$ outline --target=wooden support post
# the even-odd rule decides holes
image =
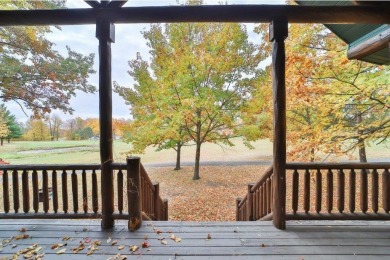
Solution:
[[[247,208],[246,206],[247,214],[247,221],[254,221],[253,212],[253,192],[251,190],[254,185],[254,183],[249,183],[247,189],[248,189],[247,194]]]
[[[96,36],[99,40],[99,105],[100,127],[100,155],[102,168],[101,169],[101,183],[102,205],[102,220],[101,225],[103,229],[113,228],[114,224],[114,219],[112,215],[114,210],[114,196],[113,173],[111,166],[113,160],[112,127],[112,93],[111,70],[111,43],[114,42],[115,34],[114,25],[108,20],[98,20],[96,27]]]
[[[285,177],[286,173],[286,99],[285,76],[285,46],[284,41],[288,34],[288,23],[286,18],[279,18],[272,21],[269,28],[269,33],[270,41],[272,41],[272,69],[273,91],[274,116],[273,125],[273,172],[274,176],[273,187],[273,222],[275,227],[279,229],[285,229],[286,194],[286,181]]]
[[[159,196],[159,183],[153,183],[154,189],[154,208],[155,220],[160,220],[161,217],[159,211],[160,213]]]
[[[141,196],[142,192],[141,189],[140,166],[140,157],[132,157],[127,159],[127,186],[128,208],[129,214],[128,229],[131,231],[136,231],[141,227],[142,223],[142,203]]]

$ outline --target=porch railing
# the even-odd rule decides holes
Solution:
[[[244,198],[237,198],[236,205],[236,221],[244,221],[263,220],[272,218],[272,198],[273,193],[272,188],[273,168],[271,165],[265,172],[256,184],[248,183],[248,192]]]
[[[390,219],[390,172],[389,174],[390,163],[294,163],[287,163],[287,181],[291,181],[292,185],[287,185],[287,196],[292,199],[287,201],[288,210],[286,216],[286,220],[299,219],[319,219],[350,220],[354,219],[367,220],[381,220]]]
[[[286,220],[390,220],[390,163],[286,163]],[[237,199],[237,208],[236,217],[237,221],[266,220],[272,219],[273,190],[272,185],[272,167],[270,167],[256,184],[248,184],[248,191],[244,199]]]
[[[88,165],[0,165],[0,179],[2,183],[0,187],[0,218],[67,218],[101,218],[101,187],[100,180],[101,164],[90,164]],[[140,187],[136,187],[141,196],[142,214],[145,219],[158,220],[168,220],[168,203],[159,196],[159,183],[152,183],[142,164],[140,170]],[[126,204],[128,190],[126,184],[127,164],[113,163],[112,167],[115,186],[114,191],[115,201],[113,219],[128,219],[130,205]]]

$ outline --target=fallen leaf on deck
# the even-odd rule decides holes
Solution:
[[[149,239],[147,235],[145,235],[144,238],[144,240],[148,240]]]
[[[15,240],[25,239],[30,238],[30,235],[26,234],[21,235],[15,236]]]
[[[125,256],[120,254],[116,254],[116,255],[109,258],[106,260],[125,260],[128,258]]]
[[[84,232],[88,231],[88,228],[84,227],[82,231]]]
[[[150,246],[150,244],[148,242],[144,241],[141,246],[143,247],[141,248],[149,248]]]
[[[92,245],[99,246],[101,245],[101,241],[99,240],[94,240],[92,243]]]
[[[84,241],[86,243],[90,243],[92,241],[88,238],[85,238]]]
[[[130,251],[132,252],[136,252],[139,248],[139,246],[133,245],[134,246],[130,246]]]
[[[115,239],[113,242],[112,240],[111,246],[113,246],[117,244],[117,241]]]
[[[161,244],[166,245],[169,243],[165,240],[163,240],[162,239]]]
[[[64,237],[63,236],[62,241],[67,241],[71,239],[70,237]]]
[[[44,258],[45,254],[43,253],[39,254],[34,257],[34,260],[42,260]]]
[[[83,242],[80,242],[79,246],[72,249],[73,253],[76,254],[81,251],[85,249],[85,246]]]
[[[14,244],[10,247],[12,248],[16,248],[17,246],[17,244]]]
[[[20,232],[26,232],[27,230],[27,229],[23,227],[24,228],[20,228],[19,231]]]
[[[108,245],[111,241],[111,240],[110,236],[107,240]]]
[[[211,238],[211,234],[208,234],[207,236],[207,240],[210,240]]]
[[[261,247],[265,247],[266,246],[263,242],[261,245]]]
[[[66,249],[67,248],[64,248],[56,252],[57,255],[65,253]]]
[[[56,243],[58,244],[53,244],[51,247],[52,250],[57,250],[57,249],[67,245],[66,243],[64,244]]]

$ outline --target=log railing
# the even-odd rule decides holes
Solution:
[[[293,185],[287,185],[287,208],[286,219],[290,220],[295,219],[330,219],[339,220],[348,219],[373,220],[390,219],[390,175],[389,171],[390,167],[390,163],[287,163],[287,182]]]
[[[0,165],[0,178],[1,182],[0,189],[0,219],[10,218],[101,218],[101,185],[100,180],[101,164],[90,164],[88,165]],[[158,183],[153,184],[141,164],[140,176],[141,185],[136,189],[140,191],[143,216],[147,219],[158,220],[168,220],[168,203],[160,198]],[[113,217],[117,219],[127,219],[130,205],[126,203],[128,190],[126,186],[127,170],[127,164],[115,163],[111,166],[114,172],[114,180],[116,184],[114,188],[115,201]]]
[[[248,192],[244,198],[237,198],[236,203],[236,221],[243,221],[264,220],[272,218],[272,200],[273,196],[272,189],[273,167],[271,165],[265,172],[260,179],[256,184],[248,183]]]

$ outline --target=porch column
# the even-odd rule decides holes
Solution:
[[[101,183],[102,205],[102,220],[101,225],[104,230],[114,226],[114,220],[112,216],[114,209],[113,172],[111,168],[111,164],[113,160],[112,122],[112,89],[111,66],[111,43],[115,41],[115,29],[113,24],[108,20],[98,20],[96,28],[96,36],[99,40],[99,107],[100,129],[100,147],[101,169]]]
[[[288,24],[287,19],[281,17],[272,21],[269,28],[269,37],[272,42],[272,70],[273,92],[273,104],[274,108],[273,125],[273,192],[273,223],[276,228],[281,229],[285,229],[285,221],[286,189],[286,107],[285,71],[285,48],[284,41],[288,34]]]

